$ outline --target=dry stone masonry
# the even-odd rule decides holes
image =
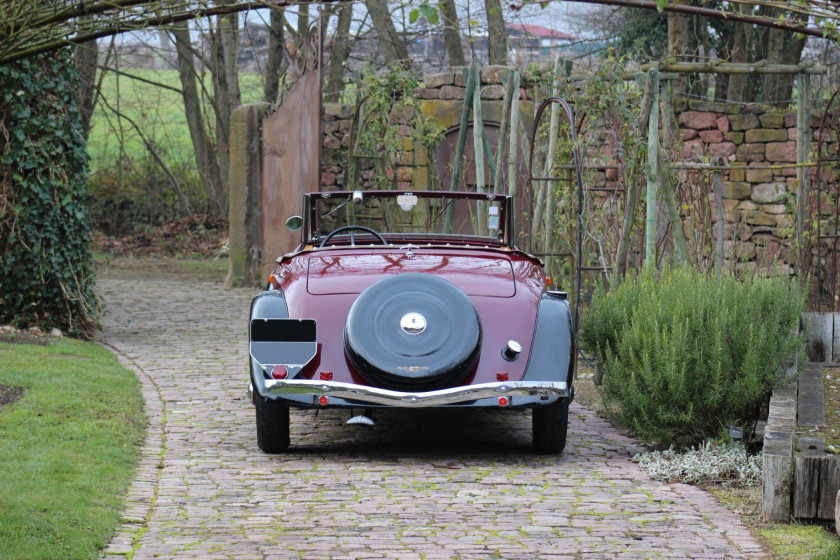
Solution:
[[[753,271],[757,265],[766,268],[772,266],[780,273],[792,273],[793,256],[791,246],[795,223],[793,210],[797,183],[796,156],[796,113],[779,111],[752,105],[742,106],[703,102],[677,103],[676,123],[679,142],[672,148],[674,160],[693,161],[711,161],[715,158],[723,158],[723,164],[734,168],[724,174],[723,190],[726,230],[725,257],[742,269]],[[818,133],[818,117],[811,115],[811,139]]]
[[[797,181],[796,156],[796,113],[752,105],[747,106],[692,100],[676,99],[672,142],[666,146],[672,162],[721,162],[732,169],[723,172],[724,234],[724,255],[726,268],[744,273],[772,269],[781,274],[793,274],[794,255],[792,244],[795,226],[794,210]],[[325,106],[321,187],[327,190],[348,188],[348,151],[354,106],[329,104]],[[438,118],[442,115],[459,116],[465,92],[465,80],[460,68],[424,75],[423,85],[414,91],[424,107],[423,113]],[[423,149],[415,147],[411,139],[411,119],[391,117],[403,142],[403,150],[397,153],[397,167],[388,172],[395,189],[440,188],[431,184],[428,157]],[[509,69],[503,66],[487,66],[481,70],[481,97],[485,105],[499,104],[503,96],[502,78]],[[680,176],[681,181],[702,181],[709,204],[715,203],[708,171],[687,171]],[[523,82],[519,94],[520,100],[533,106],[534,90],[531,83]],[[819,126],[819,114],[812,114],[810,122],[812,153],[815,149]],[[363,168],[358,188],[371,188],[374,171]],[[605,187],[616,187],[615,171],[608,170],[599,177]]]

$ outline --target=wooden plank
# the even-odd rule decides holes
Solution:
[[[800,374],[799,381],[797,426],[821,427],[825,426],[825,406],[822,368],[821,364],[809,362]]]
[[[791,492],[794,474],[793,461],[793,448],[796,417],[796,386],[792,385],[774,389],[769,408],[768,422],[765,431],[762,476],[762,518],[766,521],[787,523],[791,513]]]
[[[825,455],[825,439],[818,437],[797,437],[796,440],[795,451],[799,453],[806,453],[812,455]]]
[[[813,65],[809,63],[804,63],[795,65],[777,64],[770,64],[763,61],[748,63],[727,63],[713,60],[708,62],[678,62],[666,63],[662,62],[642,65],[642,69],[646,71],[649,67],[658,67],[660,71],[683,73],[687,72],[733,74],[826,74],[826,67]]]
[[[820,474],[820,496],[817,517],[824,520],[833,520],[838,513],[836,504],[838,495],[840,492],[840,457],[834,456],[827,456],[822,462]]]
[[[806,349],[809,361],[820,362],[833,362],[833,357],[832,350],[834,334],[834,319],[833,314],[829,313],[811,312],[805,312],[802,317],[808,326],[807,332]]]
[[[800,454],[794,458],[793,514],[794,518],[807,519],[816,518],[819,507],[820,494],[819,490],[820,474],[823,457],[812,455]]]
[[[791,511],[790,507],[791,486],[793,475],[791,456],[775,455],[764,454],[763,460],[762,519],[769,522],[788,523]]]
[[[835,525],[836,531],[840,536],[840,492],[839,490],[836,497],[835,506]]]

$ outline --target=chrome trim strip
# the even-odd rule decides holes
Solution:
[[[404,392],[339,382],[314,380],[289,379],[285,380],[265,380],[266,394],[275,396],[309,394],[317,396],[325,395],[367,403],[410,408],[418,408],[460,403],[486,398],[506,396],[525,396],[570,397],[567,382],[534,381],[521,381],[488,383],[423,392]]]

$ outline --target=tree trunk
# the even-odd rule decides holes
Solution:
[[[749,62],[750,54],[750,45],[753,33],[753,25],[744,23],[735,23],[730,59],[734,63],[744,63]],[[746,100],[746,88],[748,80],[748,75],[742,74],[730,74],[726,99],[732,102],[740,102]],[[743,5],[735,9],[743,10]]]
[[[298,9],[297,32],[298,36],[305,39],[308,35],[310,22],[309,13],[309,3],[298,3]]]
[[[216,202],[221,215],[227,215],[228,210],[230,117],[233,110],[240,105],[240,96],[236,66],[236,23],[227,18],[235,16],[219,16],[216,32],[211,35],[211,67],[214,89],[213,93],[216,117],[216,138],[217,158],[222,189]]]
[[[767,29],[767,40],[765,56],[768,63],[773,64],[781,63],[783,59],[784,32],[776,29]],[[762,99],[765,103],[773,103],[779,101],[779,82],[780,76],[777,74],[767,74],[763,76]]]
[[[690,15],[670,12],[667,14],[668,32],[668,57],[677,60],[682,58],[690,52],[689,41]],[[689,88],[685,77],[680,75],[680,79],[674,80],[674,94],[677,95],[685,94]]]
[[[507,65],[507,34],[501,5],[499,0],[485,0],[486,15],[488,24],[488,52],[489,64],[494,65]]]
[[[226,101],[231,111],[241,104],[241,95],[238,80],[238,69],[237,65],[238,53],[238,13],[219,17],[219,31],[221,42],[223,58],[223,68],[226,85],[226,89],[225,93],[227,97]]]
[[[457,12],[454,0],[440,0],[441,21],[443,28],[444,42],[449,61],[450,66],[465,66],[466,62],[462,44],[458,20]]]
[[[806,40],[806,36],[790,35],[788,44],[784,51],[782,62],[789,65],[794,65],[800,63]],[[792,96],[795,74],[779,75],[778,97],[783,100],[790,100]],[[786,107],[790,103],[785,103]]]
[[[284,68],[285,42],[284,34],[285,14],[281,8],[275,8],[271,10],[270,18],[269,39],[268,57],[266,65],[266,69],[264,91],[264,100],[269,103],[276,103],[278,99],[280,76]]]
[[[214,212],[221,214],[221,209],[217,203],[223,189],[215,153],[215,147],[208,137],[205,128],[201,100],[197,86],[193,52],[188,27],[174,27],[171,32],[174,39],[177,53],[180,80],[186,118],[192,142],[196,164],[206,190],[207,200],[213,207]]]
[[[76,67],[79,73],[80,83],[78,105],[82,123],[82,133],[85,140],[88,138],[92,114],[95,107],[97,95],[95,79],[98,60],[98,51],[96,41],[92,41],[76,46],[74,55]]]
[[[344,68],[349,52],[349,47],[348,40],[350,27],[352,20],[352,13],[353,5],[352,2],[343,6],[339,11],[337,27],[335,32],[331,55],[329,72],[325,95],[325,101],[334,103],[339,101],[341,93],[344,88]]]
[[[406,46],[395,29],[388,7],[386,0],[365,0],[365,5],[367,6],[385,63],[389,65],[396,63],[407,64],[408,55]]]

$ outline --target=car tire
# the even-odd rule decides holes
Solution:
[[[290,443],[290,412],[289,407],[283,404],[256,394],[255,399],[257,442],[259,448],[266,453],[280,453],[286,450]]]
[[[532,444],[535,451],[542,453],[560,454],[564,449],[566,444],[568,424],[569,400],[565,398],[549,405],[534,407],[532,418]]]
[[[345,325],[345,349],[347,357],[359,373],[375,386],[404,391],[425,391],[454,386],[474,369],[480,355],[482,334],[480,319],[471,300],[463,291],[449,281],[429,274],[415,273],[403,273],[386,278],[375,283],[362,292],[350,308]],[[402,321],[412,315],[423,321],[416,332],[411,332]]]

